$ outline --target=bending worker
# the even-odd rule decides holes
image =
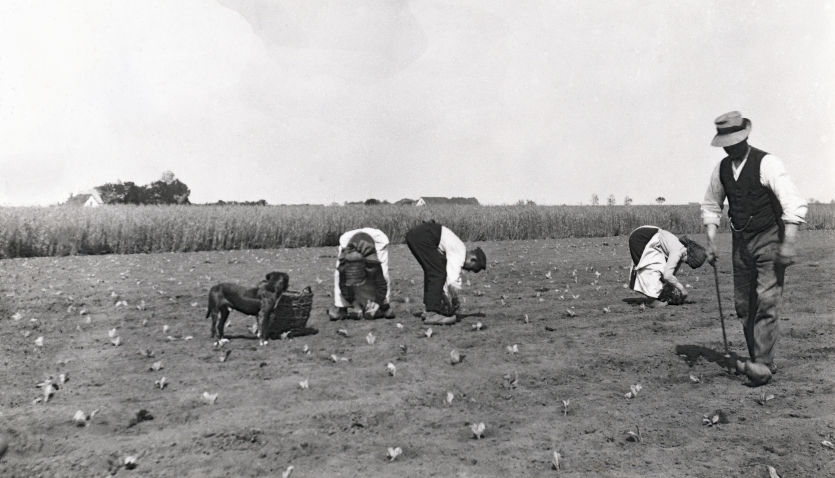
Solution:
[[[685,236],[680,238],[669,232],[654,226],[643,226],[636,229],[630,234],[628,242],[632,259],[632,265],[630,273],[630,288],[644,295],[651,300],[646,304],[651,307],[662,307],[669,304],[680,305],[688,295],[686,288],[675,276],[681,264],[685,261],[693,270],[699,267],[705,262],[707,255],[705,249]]]
[[[715,240],[724,201],[727,197],[732,239],[732,258],[734,277],[734,302],[737,315],[742,321],[750,358],[745,362],[737,362],[738,371],[745,374],[755,386],[769,382],[776,369],[774,362],[774,349],[778,336],[778,307],[782,297],[785,269],[795,261],[795,240],[799,224],[805,222],[807,204],[796,188],[779,158],[750,146],[747,139],[752,127],[750,120],[735,111],[721,116],[714,121],[718,131],[711,144],[724,149],[727,155],[714,169],[701,208],[708,239],[708,260],[713,265],[718,254]]]
[[[477,273],[486,268],[486,254],[479,248],[468,251],[464,243],[449,229],[433,221],[429,221],[415,227],[406,233],[406,243],[424,271],[424,296],[425,314],[424,323],[430,325],[448,325],[457,322],[456,313],[460,305],[458,294],[461,288],[460,273],[462,269]]]
[[[358,318],[374,319],[382,317],[390,319],[396,317],[390,306],[390,281],[388,273],[388,238],[382,231],[372,228],[362,228],[344,233],[339,240],[337,265],[334,275],[334,306],[327,312],[331,320],[339,320],[347,318]]]

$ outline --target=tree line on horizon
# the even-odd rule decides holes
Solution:
[[[137,185],[132,181],[125,182],[107,183],[93,188],[98,192],[101,199],[104,204],[163,205],[170,204],[186,205],[191,204],[189,200],[190,190],[186,184],[175,178],[173,172],[167,171],[162,174],[160,179],[143,186]]]

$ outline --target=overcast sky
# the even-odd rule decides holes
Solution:
[[[671,204],[701,201],[712,169],[724,152],[708,145],[715,133],[714,118],[735,109],[754,123],[749,143],[780,157],[804,197],[827,201],[835,199],[835,14],[832,1],[675,1],[629,0],[523,1],[268,0],[0,1],[0,205],[52,204],[64,201],[71,193],[118,180],[147,185],[168,169],[190,187],[192,203],[267,199],[270,204],[325,203],[377,199],[393,201],[424,196],[474,196],[486,204],[512,203],[525,198],[541,204],[589,204],[592,194],[648,204],[661,195]]]

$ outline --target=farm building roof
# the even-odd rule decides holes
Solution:
[[[476,198],[474,197],[467,198],[459,197],[448,198],[444,197],[421,197],[417,202],[418,205],[434,205],[447,204],[470,205],[478,205],[480,204]]]
[[[97,193],[88,193],[83,193],[71,194],[70,196],[64,204],[68,206],[99,206],[103,204],[103,202],[100,197]]]
[[[86,202],[92,195],[90,194],[78,194],[70,197],[65,203],[67,205],[72,205],[83,206]]]

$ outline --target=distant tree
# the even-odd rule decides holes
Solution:
[[[599,205],[599,198],[597,194],[596,193],[592,195],[591,200],[591,204],[595,206]]]
[[[107,183],[95,188],[98,192],[104,204],[146,204],[147,196],[147,192],[144,187],[138,186],[134,183],[129,181],[124,183],[117,181],[117,183]]]
[[[132,182],[128,182],[124,183],[125,188],[124,204],[147,204],[147,191],[146,187],[138,186]]]
[[[655,199],[656,203],[660,205],[664,203],[667,200],[663,197],[659,197]]]
[[[614,195],[612,193],[607,199],[607,205],[612,206],[614,206],[616,203],[616,199]]]
[[[124,204],[125,190],[125,185],[122,184],[120,180],[115,183],[107,183],[95,188],[102,200],[104,204]]]
[[[139,186],[132,182],[125,182],[107,183],[95,188],[105,204],[190,204],[189,199],[190,191],[187,185],[176,179],[170,171],[166,171],[159,180],[145,186]]]
[[[169,183],[162,180],[156,181],[145,187],[147,191],[145,204],[190,204],[188,198],[190,194],[189,188],[183,183],[176,179]]]
[[[363,203],[367,206],[380,205],[381,203],[382,202],[378,200],[373,198],[369,198],[371,199],[368,199]]]
[[[623,204],[626,206],[627,206],[631,205],[633,201],[631,197],[627,194],[624,198]]]

